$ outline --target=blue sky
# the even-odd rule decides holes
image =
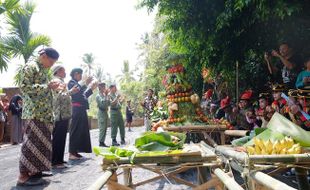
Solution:
[[[35,0],[37,5],[36,12],[32,17],[31,26],[32,31],[48,35],[52,40],[52,46],[60,52],[60,61],[64,64],[68,73],[74,67],[80,66],[82,62],[81,56],[85,53],[93,53],[96,58],[95,62],[102,65],[105,71],[114,76],[118,75],[121,71],[123,60],[129,60],[131,68],[134,68],[138,60],[139,51],[137,49],[137,45],[140,41],[141,36],[146,32],[150,32],[153,28],[155,13],[149,15],[145,9],[140,10],[136,10],[137,0],[43,0]],[[13,86],[13,79],[17,64],[22,63],[20,60],[16,59],[9,65],[8,71],[0,74],[0,87]]]

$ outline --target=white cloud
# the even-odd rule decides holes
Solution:
[[[153,26],[154,14],[149,15],[145,9],[137,11],[135,7],[137,2],[133,0],[40,0],[36,0],[37,5],[36,12],[32,17],[31,26],[32,31],[48,35],[52,40],[52,46],[60,52],[60,61],[64,63],[68,72],[74,67],[78,67],[82,63],[81,58],[84,53],[93,53],[96,57],[96,62],[102,64],[105,71],[114,76],[120,73],[123,60],[129,60],[132,69],[136,65],[139,52],[136,48],[136,43],[140,42],[141,35],[152,30]],[[13,78],[16,68],[15,63],[9,65],[9,71],[0,75],[0,86],[8,86],[12,85]]]

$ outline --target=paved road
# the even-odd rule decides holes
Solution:
[[[10,145],[5,147],[0,148],[0,190],[70,190],[80,190],[87,189],[101,174],[102,176],[102,171],[100,166],[101,158],[97,157],[93,154],[83,154],[86,158],[84,160],[72,163],[69,162],[70,167],[64,170],[53,170],[53,177],[46,178],[50,183],[44,186],[32,187],[15,187],[18,174],[18,161],[20,154],[20,145],[16,145],[14,146]],[[189,189],[187,186],[175,184],[169,184],[175,182],[160,180],[137,188],[142,190],[147,189],[172,189],[176,190],[185,189]],[[143,127],[138,127],[133,129],[134,131],[126,134],[126,140],[128,144],[133,144],[135,138],[144,131]],[[133,181],[139,180],[147,178],[154,176],[154,174],[143,170],[135,169],[133,175]],[[97,147],[98,143],[98,130],[92,130],[91,133],[92,145]],[[107,144],[111,143],[110,140],[110,130],[108,130],[107,137]],[[69,159],[68,158],[68,150],[66,150],[65,155],[65,160]],[[189,174],[188,178],[193,178],[196,176],[192,176]],[[122,180],[122,176],[120,179]]]

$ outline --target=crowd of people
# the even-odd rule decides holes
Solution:
[[[23,142],[19,164],[20,174],[18,180],[18,185],[38,185],[44,183],[43,177],[52,167],[60,169],[66,167],[64,156],[67,132],[69,131],[69,160],[80,160],[83,156],[79,153],[91,153],[92,151],[87,112],[89,105],[88,99],[97,87],[99,92],[96,98],[98,112],[99,146],[107,147],[106,136],[108,125],[111,124],[111,145],[118,146],[125,143],[125,124],[121,110],[125,98],[119,94],[115,84],[108,86],[103,82],[98,82],[92,76],[83,77],[83,70],[75,67],[70,73],[71,79],[67,85],[65,82],[66,72],[63,64],[55,64],[59,57],[59,53],[54,48],[45,48],[39,52],[38,60],[24,65],[20,73],[21,77],[20,88],[22,96],[16,95],[9,101],[3,92],[0,92],[0,142],[3,137],[4,126],[7,121],[8,110],[12,112],[12,141],[14,145]],[[264,55],[267,67],[273,83],[270,90],[256,93],[251,90],[247,90],[241,95],[236,103],[232,103],[230,98],[227,94],[223,93],[216,97],[216,88],[209,84],[203,98],[202,107],[209,118],[226,119],[234,129],[241,129],[252,130],[259,127],[266,127],[274,112],[279,112],[306,130],[310,130],[309,114],[310,96],[310,59],[306,59],[303,70],[300,60],[286,42],[280,45],[279,52],[274,50]],[[147,131],[151,129],[150,117],[157,103],[153,90],[149,89],[145,98],[141,104],[145,111],[144,124]],[[126,123],[129,131],[131,131],[132,116],[134,112],[129,99],[126,108]],[[278,62],[274,64],[271,57],[277,58]],[[120,142],[117,141],[118,130],[120,134]],[[48,76],[51,70],[52,79]]]
[[[27,186],[40,185],[46,182],[41,177],[53,175],[50,172],[52,168],[63,169],[67,167],[64,155],[67,133],[69,131],[69,160],[73,161],[82,159],[84,157],[79,153],[91,153],[92,149],[87,112],[89,105],[88,99],[97,87],[99,92],[96,98],[98,113],[99,141],[99,146],[107,147],[106,140],[106,134],[109,123],[111,126],[111,145],[118,146],[125,143],[125,124],[121,110],[125,98],[118,93],[115,83],[107,87],[104,82],[96,81],[92,76],[84,77],[82,68],[74,68],[70,73],[71,80],[66,84],[64,80],[66,77],[66,72],[65,67],[61,64],[55,64],[59,57],[59,53],[54,48],[45,48],[39,52],[38,58],[33,62],[28,63],[23,66],[20,72],[21,77],[19,85],[22,96],[17,94],[10,99],[1,91],[0,94],[0,143],[3,137],[5,126],[8,121],[8,112],[10,111],[12,115],[12,144],[17,144],[22,143],[21,150],[21,155],[19,161],[19,174],[17,185]],[[145,120],[146,130],[150,130],[150,114],[157,102],[153,95],[153,90],[149,88],[147,96],[141,104],[145,110]],[[131,101],[128,99],[126,109],[126,123],[128,127],[128,131],[132,131],[131,126],[134,110],[131,106]],[[116,138],[119,130],[120,136],[120,145]]]
[[[310,58],[305,59],[302,61],[287,43],[282,43],[279,48],[279,52],[273,49],[270,53],[266,52],[264,56],[271,80],[270,88],[260,92],[255,92],[251,90],[247,90],[240,95],[238,102],[232,103],[230,96],[221,92],[219,96],[215,96],[217,90],[212,85],[208,85],[209,87],[204,94],[204,100],[202,104],[206,114],[211,118],[220,119],[222,118],[227,120],[234,129],[239,129],[252,130],[259,127],[266,127],[268,122],[276,111],[277,112],[283,115],[306,130],[310,131],[310,124],[309,119],[310,109]],[[277,59],[277,62],[273,63],[272,58]]]

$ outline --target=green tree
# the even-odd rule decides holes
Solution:
[[[20,6],[19,5],[19,0],[3,0],[5,1],[0,1],[0,16],[5,13],[8,12],[16,10],[19,10]],[[10,59],[10,53],[5,47],[3,43],[0,43],[0,72],[7,70],[7,65]],[[0,29],[4,29],[1,27],[0,25]],[[0,32],[0,38],[1,36],[1,30]]]
[[[36,5],[32,2],[28,1],[20,6],[20,8],[6,13],[6,20],[8,27],[9,34],[2,38],[0,43],[8,54],[12,56],[11,58],[22,57],[25,64],[32,58],[34,53],[37,48],[43,45],[48,45],[51,43],[51,39],[48,36],[32,32],[30,28],[30,21],[34,12]],[[19,70],[15,78],[16,83],[18,83],[20,79],[19,76]]]
[[[93,70],[94,71],[97,64],[93,61],[95,61],[95,58],[93,54],[91,53],[85,53],[82,58],[82,59],[84,63],[81,65],[82,67],[88,75],[89,76],[90,76],[93,74]]]
[[[128,60],[124,60],[123,63],[123,68],[121,70],[122,74],[115,77],[118,79],[118,80],[120,84],[125,84],[135,80],[133,76],[133,71],[131,70],[130,69],[129,61]]]
[[[230,88],[234,87],[235,65],[238,60],[239,64],[240,78],[240,85],[243,89],[251,87],[255,90],[263,89],[268,77],[266,77],[265,65],[262,65],[264,51],[277,48],[279,42],[283,41],[287,41],[291,43],[296,51],[304,55],[309,53],[310,35],[309,31],[310,27],[310,3],[307,1],[298,1],[280,0],[276,1],[238,0],[234,1],[228,0],[221,0],[217,1],[207,0],[186,0],[182,1],[172,0],[140,0],[139,7],[147,7],[149,11],[153,11],[157,6],[158,14],[164,20],[160,30],[164,33],[170,48],[171,52],[184,55],[184,65],[189,75],[189,78],[196,92],[201,91],[202,87],[201,69],[205,67],[209,68],[214,75],[221,73],[226,80],[229,81]]]
[[[19,9],[19,0],[1,0],[0,3],[0,15],[6,12],[8,12],[14,10]]]
[[[94,72],[95,72],[94,76],[98,81],[103,82],[107,79],[106,78],[103,67],[96,67]]]

